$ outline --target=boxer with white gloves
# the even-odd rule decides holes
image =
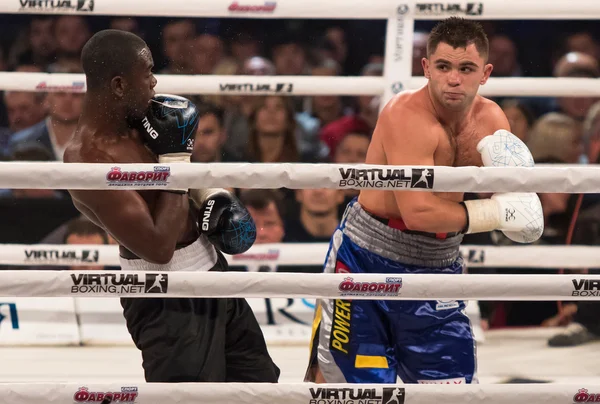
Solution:
[[[402,189],[388,190],[374,188],[361,190],[358,198],[349,203],[341,222],[333,235],[323,271],[347,274],[342,298],[319,300],[316,310],[310,362],[305,380],[323,383],[396,383],[398,376],[406,383],[447,384],[477,383],[475,343],[463,301],[447,300],[427,301],[385,300],[385,296],[398,296],[411,282],[401,274],[463,274],[464,266],[459,249],[465,233],[500,230],[514,241],[528,243],[537,240],[543,232],[543,219],[539,199],[534,193],[496,193],[489,199],[463,202],[463,192],[406,191]],[[508,120],[499,106],[477,94],[479,87],[486,83],[494,67],[487,63],[489,49],[487,35],[476,21],[451,17],[438,23],[428,37],[427,56],[421,60],[428,84],[417,91],[405,91],[393,97],[381,112],[367,153],[366,164],[414,167],[409,187],[433,189],[437,166],[533,166],[531,155],[524,144],[510,133]],[[365,291],[365,283],[353,278],[354,273],[385,274],[384,281]],[[377,296],[377,300],[353,299],[354,295]],[[438,277],[432,276],[431,283],[439,282]]]
[[[496,193],[490,199],[470,200],[463,203],[466,208],[468,224],[465,233],[475,233],[496,230],[500,230],[511,240],[521,243],[530,243],[539,239],[543,232],[544,227],[542,207],[540,200],[536,193]],[[527,147],[518,137],[506,130],[498,130],[491,136],[484,137],[477,145],[477,150],[481,153],[484,166],[506,167],[513,166],[533,167],[534,163],[532,155]]]

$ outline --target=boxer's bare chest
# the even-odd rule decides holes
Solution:
[[[457,167],[464,166],[481,166],[481,158],[479,153],[476,148],[479,141],[486,135],[476,126],[474,121],[470,121],[457,129],[453,129],[448,127],[444,127],[444,133],[441,137],[434,157],[436,165],[451,166]]]

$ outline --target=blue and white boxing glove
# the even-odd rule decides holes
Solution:
[[[185,162],[189,164],[194,145],[194,137],[198,122],[198,111],[196,107],[190,100],[176,95],[164,94],[157,94],[152,98],[146,115],[139,124],[139,129],[148,148],[157,155],[159,163],[178,163]]]
[[[225,189],[217,188],[193,189],[189,191],[190,197],[199,210],[199,226],[201,231],[215,247],[224,253],[232,255],[244,253],[253,245],[256,238],[256,226],[249,212],[235,196]]]
[[[464,205],[467,211],[469,223],[467,233],[475,233],[496,230],[501,230],[505,236],[513,241],[521,243],[532,243],[540,238],[544,229],[544,223],[541,203],[536,193],[497,193],[488,199],[465,201]],[[478,143],[477,148],[481,155],[484,166],[505,167],[534,167],[534,160],[527,146],[515,135],[505,130],[498,130],[493,135],[485,137]]]

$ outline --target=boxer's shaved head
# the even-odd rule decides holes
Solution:
[[[110,81],[117,76],[127,76],[131,73],[136,62],[145,55],[140,54],[148,51],[147,44],[140,38],[134,34],[124,31],[108,29],[96,33],[86,44],[83,48],[81,58],[82,66],[86,76],[87,85],[88,89],[97,90],[103,87],[108,89],[110,85]]]
[[[486,34],[481,24],[474,21],[458,17],[450,17],[440,22],[434,27],[429,36],[427,44],[427,57],[430,57],[436,50],[440,43],[446,43],[454,48],[466,48],[469,44],[474,44],[481,57],[486,61],[489,53],[489,42]]]

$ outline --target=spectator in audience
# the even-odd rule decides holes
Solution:
[[[590,55],[596,60],[600,60],[600,45],[596,39],[588,32],[576,32],[565,37],[566,51],[565,53],[572,52],[578,52]]]
[[[422,59],[427,57],[427,41],[430,33],[419,31],[415,31],[413,38],[413,44],[412,67],[412,76],[424,76],[424,72],[422,64]]]
[[[91,29],[86,19],[82,16],[66,15],[62,15],[57,18],[54,29],[57,46],[57,62],[80,64],[80,56],[82,48],[91,36]]]
[[[130,32],[135,34],[143,39],[144,39],[145,35],[142,31],[140,25],[139,20],[135,18],[131,17],[114,17],[110,19],[109,29],[115,29]]]
[[[164,54],[168,60],[168,65],[160,72],[164,74],[192,74],[192,48],[194,39],[196,35],[196,27],[193,21],[189,19],[172,19],[164,27],[162,32],[163,48]]]
[[[276,70],[275,67],[271,61],[263,57],[259,56],[254,56],[247,59],[243,62],[242,66],[241,75],[253,75],[262,76],[264,75],[271,76],[276,74]]]
[[[319,136],[322,142],[329,148],[330,154],[330,159],[334,158],[338,144],[345,135],[351,132],[370,133],[374,130],[377,120],[379,112],[379,104],[380,98],[375,96],[357,96],[357,110],[354,114],[345,116],[324,126],[321,130]],[[381,76],[383,73],[383,64],[368,64],[362,69],[362,76]]]
[[[339,26],[333,26],[326,29],[323,36],[325,43],[325,49],[322,50],[322,56],[323,60],[330,59],[336,62],[339,67],[339,72],[336,74],[342,74],[345,70],[345,66],[348,55],[348,45],[345,30]]]
[[[350,132],[345,135],[337,146],[333,159],[333,163],[340,164],[365,164],[366,156],[371,139],[371,135],[363,132]],[[340,206],[343,210],[349,201],[358,195],[360,190],[348,189],[343,191],[345,196],[345,203]]]
[[[309,73],[306,51],[301,41],[289,35],[283,34],[276,38],[277,43],[272,48],[272,59],[278,75],[303,75]]]
[[[43,120],[47,113],[44,103],[45,93],[28,92],[8,91],[4,93],[4,103],[6,106],[10,131],[14,133],[30,127]]]
[[[257,56],[262,56],[262,43],[257,36],[248,30],[243,30],[243,29],[237,32],[229,38],[228,42],[231,55],[236,62],[241,65],[247,60]]]
[[[554,77],[584,78],[596,78],[600,77],[600,70],[598,60],[591,56],[580,52],[570,52],[561,57],[554,67]],[[559,97],[556,102],[560,111],[568,115],[578,121],[582,121],[588,112],[590,107],[600,99],[597,97]]]
[[[191,69],[193,74],[214,74],[215,69],[219,63],[223,61],[224,57],[224,45],[220,37],[210,34],[201,34],[192,41]]]
[[[278,243],[282,242],[285,234],[283,222],[284,211],[283,206],[283,196],[279,190],[273,189],[249,189],[240,191],[240,200],[250,213],[256,225],[257,235],[255,244]]]
[[[272,163],[295,162],[301,161],[295,134],[296,122],[294,116],[294,112],[290,100],[283,96],[268,96],[257,98],[258,106],[249,119],[250,129],[247,157],[251,162]]]
[[[492,36],[489,40],[489,57],[488,62],[494,66],[492,75],[498,77],[507,77],[522,76],[522,70],[519,65],[518,58],[518,50],[514,41],[506,35],[499,34]]]
[[[192,162],[210,163],[213,162],[229,162],[240,161],[228,152],[222,148],[227,140],[227,135],[223,127],[224,111],[216,105],[205,102],[203,103],[197,103],[198,113],[198,125],[196,131],[194,148],[192,156]]]
[[[101,245],[108,244],[108,240],[106,232],[81,215],[80,217],[70,220],[66,225],[66,230],[64,240],[64,244],[71,245]],[[67,269],[74,270],[89,270],[98,271],[106,269],[101,265],[96,265],[92,266],[72,266]],[[91,255],[88,259],[95,259]]]
[[[583,143],[587,162],[596,162],[600,156],[600,101],[598,101],[589,110],[583,125]]]
[[[296,191],[296,198],[300,208],[300,212],[299,217],[285,217],[285,233],[284,242],[328,242],[333,234],[339,222],[339,207],[344,201],[344,194],[342,190],[334,189],[300,189]]]
[[[550,163],[559,161],[565,164],[577,164],[583,152],[581,126],[572,118],[564,114],[556,113],[548,113],[538,119],[531,132],[527,144],[533,156],[536,163]]]
[[[500,105],[510,124],[511,132],[524,142],[527,143],[530,131],[535,119],[532,111],[525,103],[517,99],[504,99]]]
[[[52,151],[55,160],[62,161],[64,150],[73,133],[76,128],[82,108],[83,97],[83,93],[77,92],[50,92],[46,94],[44,105],[44,110],[48,111],[48,117],[40,122],[28,128],[14,134],[9,143],[9,149],[11,149],[21,142],[38,142]],[[64,63],[61,65],[54,65],[54,73],[80,73],[81,69],[77,67]]]
[[[10,61],[11,65],[18,65],[24,62],[38,66],[40,69],[45,70],[48,65],[54,61],[56,54],[57,44],[54,32],[55,17],[39,15],[32,18],[27,29],[25,40],[22,45],[17,41],[11,50]]]
[[[319,133],[322,127],[340,118],[344,115],[344,109],[342,98],[336,95],[320,95],[305,98],[304,112],[296,114],[296,120],[301,131],[297,132],[298,139],[301,153],[314,156],[318,160],[325,160],[329,153],[329,149],[319,138]],[[312,76],[336,76],[340,73],[340,68],[337,62],[328,58],[312,69]]]

